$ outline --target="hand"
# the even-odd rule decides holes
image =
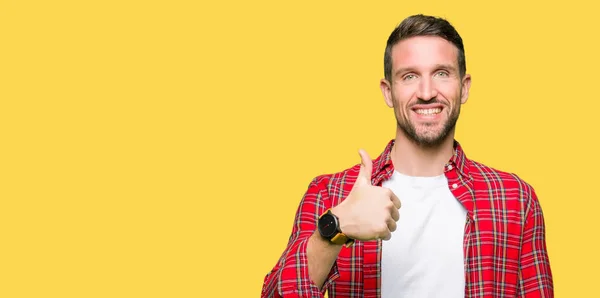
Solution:
[[[388,188],[373,186],[371,183],[372,167],[372,161],[367,153],[362,149],[358,151],[361,157],[361,167],[356,181],[351,191],[346,199],[331,210],[339,219],[340,227],[341,231],[349,237],[358,240],[366,241],[370,240],[379,239],[387,240],[391,239],[391,233],[396,230],[396,223],[399,218],[399,210],[401,203],[397,196]]]

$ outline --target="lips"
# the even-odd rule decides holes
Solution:
[[[417,114],[417,115],[424,116],[435,116],[441,113],[444,109],[444,105],[436,103],[433,103],[429,104],[416,104],[411,107],[411,110]]]
[[[442,109],[443,108],[429,108],[427,109],[414,109],[414,110],[417,114],[424,115],[432,115],[441,113]]]

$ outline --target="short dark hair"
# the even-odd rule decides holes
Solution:
[[[461,36],[449,22],[443,18],[420,14],[410,16],[403,20],[393,31],[388,38],[384,58],[384,73],[386,80],[391,82],[392,70],[392,56],[391,58],[392,47],[402,40],[418,36],[438,36],[454,44],[458,49],[458,63],[460,76],[463,77],[466,73],[466,62],[463,42]]]

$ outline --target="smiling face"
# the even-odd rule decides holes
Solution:
[[[381,83],[381,89],[387,105],[394,109],[399,131],[408,139],[421,146],[432,147],[439,145],[454,134],[454,128],[460,113],[460,105],[466,102],[471,82],[470,75],[466,74],[461,78],[458,62],[458,49],[451,43],[440,37],[434,36],[418,36],[405,39],[394,45],[391,52],[392,64],[392,71],[390,81],[383,79]]]

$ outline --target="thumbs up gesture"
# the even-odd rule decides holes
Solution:
[[[359,152],[361,159],[361,167],[356,181],[351,191],[345,200],[331,210],[339,219],[341,232],[354,239],[365,241],[378,239],[389,240],[392,232],[396,230],[396,223],[399,218],[399,209],[401,206],[400,200],[390,189],[371,185],[372,165],[372,161],[367,153],[362,148]]]

